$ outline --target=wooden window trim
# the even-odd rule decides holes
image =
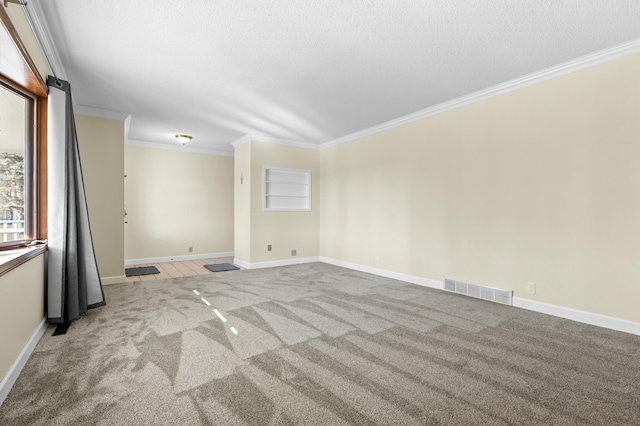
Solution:
[[[2,31],[0,31],[0,51],[6,59],[0,58],[0,74],[13,81],[24,89],[38,97],[47,97],[48,90],[45,82],[28,52],[17,31],[3,7],[0,7],[0,19],[2,26]]]
[[[4,8],[0,4],[0,81],[32,97],[35,101],[35,151],[32,158],[36,166],[31,177],[34,181],[37,214],[32,224],[36,228],[33,236],[38,240],[46,240],[47,236],[47,100],[48,88]],[[21,247],[5,246],[0,253],[0,276],[46,251],[46,244],[26,246],[22,242]],[[4,262],[1,258],[7,256],[10,260]],[[17,257],[11,256],[12,251],[16,251]]]
[[[0,277],[23,264],[45,252],[47,248],[46,244],[42,244],[29,247],[22,247],[11,250],[5,250],[0,253]],[[3,257],[7,257],[9,259],[3,259]],[[11,255],[15,254],[15,256]]]

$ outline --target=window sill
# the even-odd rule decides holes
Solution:
[[[0,276],[2,276],[21,265],[43,253],[47,250],[47,246],[44,244],[36,246],[20,248],[8,250],[0,251]]]

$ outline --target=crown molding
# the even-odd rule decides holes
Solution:
[[[508,81],[470,94],[382,123],[319,145],[319,149],[323,150],[404,125],[484,100],[504,94],[536,84],[574,72],[640,52],[640,38],[592,53],[567,62]]]
[[[124,139],[125,141],[129,139],[129,134],[130,126],[132,115],[129,115],[124,121]]]
[[[35,36],[36,40],[52,74],[58,78],[68,80],[67,74],[60,57],[54,42],[42,8],[40,0],[30,0],[24,4],[25,15]]]
[[[90,116],[99,118],[108,119],[126,122],[131,115],[126,113],[102,109],[80,105],[74,105],[74,113],[76,114]]]
[[[160,149],[184,152],[196,153],[229,157],[234,157],[234,152],[214,150],[202,148],[197,148],[191,147],[187,145],[175,144],[170,144],[154,142],[150,142],[137,140],[127,139],[126,142],[127,145],[141,146],[142,147]]]
[[[267,136],[259,135],[250,135],[251,140],[258,142],[274,144],[282,145],[300,148],[306,149],[317,150],[321,150],[320,145],[315,144],[307,142],[302,142],[273,138]]]
[[[230,143],[233,147],[233,148],[237,148],[247,142],[251,141],[250,135],[246,134],[238,138]]]
[[[319,150],[321,146],[311,143],[303,142],[281,139],[273,138],[268,136],[260,135],[246,134],[231,142],[231,145],[236,148],[247,142],[251,141],[274,144],[314,150]]]

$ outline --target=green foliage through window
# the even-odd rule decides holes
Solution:
[[[24,156],[19,154],[4,153],[0,153],[0,209],[1,219],[8,220],[24,220]]]

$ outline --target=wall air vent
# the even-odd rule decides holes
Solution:
[[[513,293],[511,290],[507,290],[463,282],[445,278],[443,286],[444,290],[477,298],[502,304],[512,306],[512,297]]]

